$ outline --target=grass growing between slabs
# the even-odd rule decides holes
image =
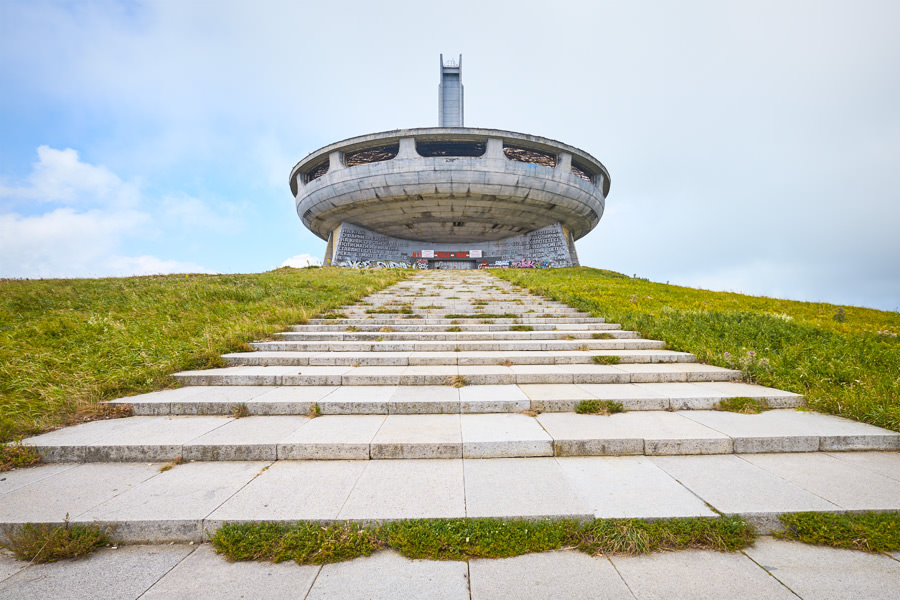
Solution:
[[[95,279],[0,280],[0,443],[55,427],[104,416],[101,401],[176,385],[168,375],[176,371],[224,366],[222,353],[248,349],[247,342],[266,337],[315,315],[334,309],[404,279],[410,272],[397,270],[303,269],[284,268],[260,274],[238,275],[180,275]]]
[[[462,560],[470,558],[502,558],[565,548],[578,550],[591,554],[642,554],[655,551],[696,549],[735,551],[752,544],[754,537],[751,526],[739,516],[713,518],[693,518],[646,521],[635,519],[600,519],[585,523],[571,520],[433,519],[394,521],[379,526],[345,522],[325,525],[313,522],[284,523],[229,523],[220,528],[211,539],[215,549],[230,560],[264,560],[277,562],[292,560],[300,564],[319,564],[349,560],[384,549],[392,549],[411,559]]]
[[[580,267],[542,270],[515,269],[491,271],[507,281],[641,333],[644,337],[665,340],[670,349],[694,353],[701,362],[742,370],[745,380],[805,395],[809,408],[900,431],[900,313],[853,307],[748,296],[655,283],[604,270]]]
[[[7,540],[1,545],[11,551],[17,559],[37,563],[54,562],[58,560],[83,557],[109,542],[107,534],[100,526],[90,524],[70,524],[67,520],[64,526],[28,523],[17,530],[6,534]]]
[[[851,514],[819,513],[808,512],[781,515],[780,519],[785,528],[778,536],[783,539],[794,540],[810,544],[852,549],[871,552],[900,552],[900,513],[893,512],[885,513],[876,513],[872,512]]]

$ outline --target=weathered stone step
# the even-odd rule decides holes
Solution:
[[[250,345],[258,350],[279,351],[329,352],[336,351],[369,352],[455,352],[457,348],[461,351],[539,351],[606,350],[655,350],[665,348],[665,343],[661,341],[637,338],[631,339],[532,340],[528,341],[491,340],[483,341],[294,341],[256,342]]]
[[[692,455],[709,454],[875,450],[900,450],[900,433],[831,416],[793,410],[776,410],[753,415],[708,411],[664,412],[628,412],[607,416],[548,413],[533,417],[521,414],[344,415],[319,417],[279,416],[234,418],[209,416],[181,417],[133,417],[89,423],[26,439],[24,443],[35,448],[47,462],[101,462],[114,461],[139,462],[182,459],[194,461],[398,459],[497,458],[556,456]]]
[[[292,327],[291,332],[383,332],[387,331],[402,332],[446,332],[450,329],[463,332],[507,332],[525,328],[530,331],[557,331],[561,329],[571,331],[601,331],[620,330],[621,326],[614,324],[556,324],[547,320],[529,324],[512,322],[504,324],[500,324],[492,322],[483,323],[467,319],[452,323],[448,322],[425,324],[418,323],[413,320],[402,320],[386,322],[361,321],[354,325],[335,324],[297,325]]]
[[[222,355],[229,365],[266,366],[405,366],[428,365],[481,365],[602,364],[608,360],[608,364],[651,363],[697,362],[694,354],[664,350],[537,351],[507,351],[385,352],[339,352],[265,351],[233,353]]]
[[[326,319],[320,318],[309,319],[306,324],[294,326],[306,329],[311,326],[326,325],[391,325],[396,324],[441,325],[448,326],[453,319],[425,317],[419,314],[412,315],[367,315],[363,317]],[[589,318],[547,317],[545,318],[501,318],[483,319],[492,321],[492,324],[501,325],[522,324],[529,325],[545,324],[549,323],[554,325],[589,324],[599,325],[606,324],[606,320],[601,318]],[[482,319],[456,319],[461,325],[465,322],[472,322],[469,324],[480,324]],[[606,328],[621,328],[620,325]]]
[[[258,367],[242,366],[175,373],[173,377],[188,385],[270,385],[274,386],[315,385],[476,385],[598,383],[603,384],[720,381],[732,381],[740,378],[740,371],[696,363],[678,363],[674,364],[629,364],[609,365],[589,364],[486,366],[448,365],[399,366],[309,366],[303,367],[281,366]]]
[[[798,453],[687,456],[554,457],[487,459],[317,461],[189,462],[161,472],[161,463],[120,463],[50,464],[3,474],[0,530],[21,526],[24,522],[112,524],[112,540],[119,542],[202,541],[227,522],[360,520],[371,521],[423,518],[631,518],[714,517],[718,514],[746,516],[760,532],[780,529],[778,514],[806,511],[846,512],[900,510],[900,452],[814,452]]]
[[[304,331],[281,332],[276,334],[280,339],[297,341],[306,340],[362,341],[369,340],[423,341],[508,340],[535,340],[596,339],[594,334],[624,339],[636,339],[640,337],[637,332],[614,329],[601,331],[569,330],[543,331],[499,331],[477,332],[470,331],[418,332],[414,331],[404,332],[390,332]]]
[[[763,386],[732,382],[700,382],[692,383],[603,384],[536,384],[451,387],[447,386],[295,386],[277,388],[269,386],[192,386],[122,398],[111,403],[131,405],[136,415],[230,415],[240,410],[252,415],[306,415],[315,408],[322,414],[401,414],[512,413],[530,410],[545,412],[572,412],[583,400],[606,400],[620,403],[624,410],[710,410],[723,399],[739,397],[759,399],[772,408],[793,408],[803,405],[803,396]]]

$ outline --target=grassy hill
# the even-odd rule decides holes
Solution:
[[[695,353],[702,362],[741,369],[748,380],[804,394],[811,408],[900,431],[900,313],[822,303],[811,303],[709,291],[649,282],[609,271],[581,267],[549,270],[507,270],[494,272],[509,281],[637,331],[650,338],[665,340],[671,349]]]
[[[221,353],[247,348],[246,342],[266,337],[315,314],[336,308],[411,275],[411,271],[364,271],[324,268],[296,270],[284,269],[253,275],[185,275],[100,279],[44,280],[0,280],[0,441],[103,415],[100,401],[175,385],[167,375],[180,370],[221,366]],[[705,291],[653,283],[602,270],[577,269],[492,271],[501,277],[657,339],[666,340],[671,348],[695,353],[703,362],[740,368],[753,381],[805,394],[811,407],[900,431],[900,317],[897,313]]]
[[[102,416],[101,401],[176,385],[167,375],[180,370],[223,366],[220,354],[245,348],[248,341],[264,338],[316,314],[356,300],[408,276],[410,272],[393,270],[365,271],[334,269],[284,269],[252,275],[181,275],[96,279],[0,280],[0,442],[54,427]]]

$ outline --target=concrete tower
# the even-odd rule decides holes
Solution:
[[[446,64],[440,54],[440,67],[441,77],[439,87],[439,127],[463,127],[464,123],[463,108],[464,101],[463,96],[462,73],[462,58],[460,54],[458,63],[454,63],[450,58]]]

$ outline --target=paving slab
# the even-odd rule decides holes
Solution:
[[[469,561],[469,573],[472,600],[492,600],[500,598],[514,598],[518,600],[593,600],[598,599],[621,600],[634,600],[634,596],[606,557],[594,557],[576,551],[560,551],[525,555],[506,559],[474,559]]]
[[[820,443],[819,430],[812,421],[801,422],[791,417],[798,411],[790,410],[774,410],[756,414],[743,414],[725,411],[713,411],[694,410],[690,411],[679,411],[679,415],[731,437],[734,444],[734,453],[786,452],[813,452],[819,450]]]
[[[724,598],[736,600],[765,598],[769,600],[797,600],[797,596],[743,554],[737,553],[720,553],[709,551],[682,551],[684,552],[658,553],[633,557],[613,555],[610,559],[636,598],[640,600],[720,600]]]
[[[323,566],[308,595],[307,600],[331,599],[338,598],[345,600],[366,600],[386,598],[413,598],[423,600],[466,600],[470,597],[468,587],[468,567],[465,562],[451,561],[431,561],[411,560],[392,552],[379,552],[371,556]]]
[[[484,458],[542,456],[553,456],[553,445],[550,436],[541,426],[537,420],[529,416],[520,414],[465,414],[461,415],[462,448],[463,456],[467,458]]]
[[[765,469],[734,455],[714,456],[677,456],[653,457],[651,461],[703,500],[724,514],[743,514],[749,516],[759,515],[758,523],[761,528],[777,526],[777,520],[770,517],[781,513],[807,511],[831,511],[840,510],[840,506],[804,489]],[[748,458],[768,455],[743,455]]]
[[[28,566],[27,562],[17,560],[12,553],[4,548],[0,548],[0,582],[2,582]]]
[[[900,481],[882,476],[878,474],[841,461],[825,453],[813,453],[811,454],[775,454],[741,455],[742,459],[809,492],[827,500],[847,510],[900,510]]]
[[[387,414],[389,400],[398,388],[394,386],[386,385],[384,386],[343,386],[339,387],[319,401],[320,409],[323,415],[348,414]]]
[[[570,457],[557,459],[563,473],[582,498],[587,502],[596,518],[662,518],[685,517],[713,517],[717,515],[701,499],[662,470],[647,457]]]
[[[623,427],[640,434],[644,439],[644,453],[648,455],[689,454],[718,454],[733,452],[733,444],[730,437],[686,418],[680,414],[662,411],[646,411],[644,412],[628,412],[612,416],[620,418]]]
[[[419,458],[458,458],[462,456],[462,443],[460,427],[460,416],[456,414],[426,414],[424,415],[389,415],[372,440],[370,448],[370,457],[374,459]]]
[[[585,456],[641,454],[644,452],[644,441],[641,435],[625,425],[622,414],[608,416],[592,415],[583,415],[572,413],[542,413],[536,419],[553,439],[554,451],[557,456]]]
[[[803,396],[799,394],[765,386],[734,381],[729,382],[698,382],[694,384],[708,392],[721,393],[723,398],[746,397],[765,399],[771,408],[790,408],[802,405],[803,401]]]
[[[268,600],[291,600],[304,597],[311,587],[320,570],[321,566],[299,565],[290,561],[281,563],[261,562],[229,562],[215,553],[210,544],[202,544],[151,587],[140,600],[193,600],[203,598],[214,598],[222,600],[264,597]]]
[[[145,482],[159,476],[159,464],[129,463],[89,463],[54,472],[51,476],[39,478],[4,495],[0,504],[0,523],[48,522],[63,522],[68,514],[73,520],[100,504],[128,491]],[[35,472],[44,471],[46,466],[33,467]]]
[[[398,386],[387,401],[388,414],[418,414],[441,413],[458,413],[460,408],[459,389],[451,386]]]
[[[339,512],[338,519],[365,520],[439,518],[454,518],[466,516],[466,499],[463,492],[463,465],[461,460],[412,460],[369,461],[349,497]]]
[[[669,408],[670,404],[671,389],[691,384],[664,383],[652,384],[579,384],[578,387],[588,393],[592,399],[617,401],[622,403],[627,410],[665,410]]]
[[[205,528],[211,534],[225,522],[260,521],[332,520],[336,518],[369,461],[279,461],[275,463],[259,463],[260,469],[267,468],[212,512],[206,519]]]
[[[201,521],[260,472],[261,464],[254,462],[199,462],[180,465],[162,473],[80,514],[77,521],[88,522],[116,523],[114,534],[117,540],[136,542],[177,541],[201,541],[203,534]]]
[[[117,600],[137,598],[155,582],[191,553],[194,547],[181,545],[167,546],[125,546],[114,549],[100,549],[87,560],[71,560],[32,565],[0,583],[0,600],[46,600],[56,598],[64,598],[68,600]]]
[[[797,595],[805,599],[844,598],[864,598],[868,600],[893,600],[897,598],[900,581],[900,563],[882,554],[868,553],[851,550],[809,545],[764,537],[758,539],[754,545],[743,552]]]
[[[30,467],[19,468],[4,472],[0,472],[0,495],[6,494],[20,488],[70,469],[75,468],[77,465],[69,463],[56,463],[54,464],[42,464]]]
[[[829,453],[830,456],[842,462],[850,464],[868,471],[874,472],[894,480],[900,481],[900,452],[837,452]]]
[[[263,460],[271,461],[277,458],[276,446],[278,442],[287,437],[309,421],[309,417],[291,416],[252,416],[238,419],[232,419],[226,424],[183,445],[182,456],[185,460],[196,460],[213,461],[236,460],[244,461]]]
[[[494,459],[464,459],[466,511],[467,517],[512,517],[589,518],[593,515],[589,504],[581,498],[554,458],[498,458]]]
[[[509,384],[505,385],[469,385],[459,388],[460,413],[484,413],[507,412],[518,412],[530,408],[530,400],[517,385]]]
[[[279,443],[277,449],[279,459],[369,459],[370,444],[375,435],[386,419],[384,415],[333,415],[318,417],[309,421]]]

